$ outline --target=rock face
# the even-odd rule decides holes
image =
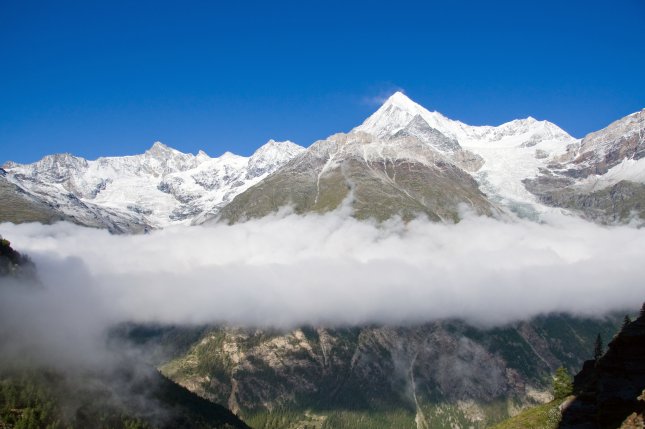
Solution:
[[[542,202],[549,205],[570,209],[583,213],[586,218],[603,223],[618,223],[640,218],[645,220],[645,184],[623,180],[611,186],[590,192],[580,192],[572,181],[551,176],[526,181],[526,188],[540,197]]]
[[[609,343],[607,352],[597,361],[586,361],[582,371],[575,377],[574,384],[576,397],[563,412],[560,428],[569,429],[642,428],[645,411],[645,306],[638,319],[623,326],[622,330]]]
[[[627,221],[634,218],[645,219],[645,109],[618,120],[602,130],[589,134],[580,142],[569,146],[566,153],[558,157],[554,157],[547,167],[542,169],[538,176],[524,180],[527,189],[538,197],[542,203],[553,206],[566,208],[576,211],[593,220],[608,223]]]
[[[639,112],[634,113],[614,122],[604,129],[587,135],[581,142],[574,155],[572,162],[572,168],[566,172],[574,177],[587,177],[591,175],[603,175],[626,159],[631,159],[637,161],[645,157],[645,109]]]
[[[571,368],[578,367],[587,355],[579,350],[591,350],[596,332],[614,332],[616,321],[579,320],[563,316],[551,316],[503,328],[482,330],[457,322],[437,322],[415,327],[302,328],[287,332],[225,328],[211,329],[184,355],[162,366],[161,372],[192,391],[230,408],[245,418],[280,414],[284,409],[301,416],[308,412],[327,418],[336,418],[338,424],[347,425],[353,416],[362,415],[362,423],[355,427],[376,427],[380,415],[398,416],[394,427],[415,427],[415,420],[422,422],[420,427],[481,427],[504,418],[522,406],[549,400],[550,373],[563,364]],[[247,420],[256,428],[265,427],[260,418]]]

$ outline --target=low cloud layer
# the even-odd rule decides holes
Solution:
[[[15,248],[30,255],[35,262],[46,291],[28,294],[46,297],[39,299],[19,293],[6,311],[28,316],[32,324],[52,320],[63,321],[60,335],[72,335],[78,330],[65,325],[86,325],[88,330],[123,321],[171,323],[220,323],[284,327],[305,324],[415,323],[444,318],[462,318],[476,324],[495,325],[557,311],[590,316],[638,306],[645,297],[645,230],[632,227],[604,227],[560,215],[544,225],[527,221],[507,222],[472,216],[453,226],[418,220],[407,224],[395,221],[379,226],[336,214],[270,217],[232,226],[221,225],[171,228],[147,235],[121,236],[64,223],[48,226],[36,224],[0,225],[0,233],[11,240]]]

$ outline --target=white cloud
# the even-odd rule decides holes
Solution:
[[[386,88],[380,90],[373,95],[363,97],[363,104],[370,106],[375,106],[379,107],[387,101],[389,97],[393,95],[397,91],[405,93],[403,89],[397,86],[390,85]]]
[[[405,224],[396,220],[379,226],[337,214],[270,217],[241,224],[170,228],[147,235],[122,236],[63,223],[50,226],[36,224],[0,225],[0,232],[36,261],[45,288],[38,312],[46,318],[64,320],[66,325],[83,324],[92,330],[122,321],[151,321],[165,323],[218,323],[287,327],[300,324],[416,323],[442,318],[464,318],[473,323],[495,325],[547,313],[564,311],[584,315],[599,315],[609,311],[637,307],[645,297],[645,230],[627,226],[605,227],[566,217],[554,217],[546,225],[525,221],[508,222],[472,216],[453,226],[419,220]]]

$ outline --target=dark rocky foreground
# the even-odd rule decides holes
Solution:
[[[645,304],[639,318],[630,323],[626,323],[617,336],[609,343],[607,352],[597,361],[586,361],[581,372],[576,375],[574,385],[576,397],[564,407],[560,429],[608,429],[612,428],[633,429],[644,427],[645,401]]]

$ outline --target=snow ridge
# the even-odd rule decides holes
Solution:
[[[541,168],[545,167],[553,157],[565,154],[568,145],[579,142],[554,124],[547,121],[539,121],[531,117],[515,120],[496,126],[471,126],[459,121],[452,120],[435,111],[430,111],[411,100],[401,92],[396,92],[372,115],[359,126],[354,128],[353,132],[365,132],[384,139],[404,133],[412,134],[427,142],[435,149],[447,155],[458,148],[462,148],[483,158],[483,166],[472,173],[482,189],[493,202],[512,208],[531,206],[531,210],[539,212],[552,210],[540,204],[535,196],[526,190],[522,181],[527,178],[536,176]],[[428,131],[418,132],[420,119],[424,121],[428,126],[457,143],[451,144],[445,141],[439,145],[431,143],[436,137]]]
[[[410,99],[401,92],[396,92],[372,115],[352,131],[363,131],[379,137],[391,135],[407,126],[412,120],[417,115],[424,119],[430,127],[434,128],[449,137],[458,140],[463,146],[470,146],[498,141],[510,136],[527,135],[545,138],[574,139],[554,124],[547,121],[538,121],[531,117],[511,121],[498,126],[471,126],[459,121],[450,119],[438,112],[428,110]]]
[[[94,216],[101,216],[102,210],[135,222],[152,227],[163,227],[179,223],[191,223],[195,218],[214,214],[237,195],[273,172],[305,149],[289,141],[281,142],[271,140],[249,157],[244,157],[227,152],[213,159],[201,150],[197,155],[183,153],[157,141],[144,154],[119,157],[102,157],[95,160],[87,160],[67,154],[49,155],[32,164],[7,163],[6,168],[9,180],[31,193],[52,204],[58,204],[62,212],[76,218],[84,219],[89,211],[100,211]],[[63,204],[69,196],[75,197],[74,204]]]

